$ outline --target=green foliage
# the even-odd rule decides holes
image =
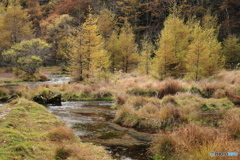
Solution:
[[[61,121],[52,114],[47,111],[45,107],[33,102],[31,102],[25,99],[17,99],[6,105],[2,108],[0,108],[0,113],[8,111],[9,113],[2,119],[1,117],[0,130],[0,140],[1,144],[0,151],[0,160],[21,159],[26,159],[30,160],[43,159],[47,158],[48,159],[65,159],[66,157],[70,157],[74,159],[93,159],[97,156],[106,158],[107,159],[112,159],[105,153],[103,148],[99,148],[88,144],[81,143],[74,135],[71,129],[67,128]],[[67,147],[63,149],[62,140]],[[84,153],[80,153],[84,149]],[[85,153],[88,152],[87,155]]]
[[[11,49],[8,50],[2,53],[6,61],[11,61],[11,65],[25,72],[30,75],[32,75],[35,73],[42,63],[45,55],[47,51],[50,47],[51,46],[44,41],[39,39],[34,39],[30,40],[25,40],[12,46]]]

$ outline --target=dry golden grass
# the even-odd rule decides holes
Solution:
[[[3,87],[0,87],[0,97],[3,96],[9,95],[10,93],[10,92],[7,88]]]
[[[81,147],[79,144],[72,143],[74,144],[64,145],[63,145],[59,147],[55,150],[55,157],[53,158],[60,160],[66,160],[64,159],[71,160],[112,160],[111,156],[107,154],[103,154],[106,152],[102,147],[94,146],[94,149],[90,144],[84,143],[86,144],[82,143]]]
[[[65,140],[74,140],[74,135],[75,137],[73,130],[70,129],[64,126],[63,128],[62,126],[60,127],[55,128],[50,131],[49,130],[48,136],[51,141],[54,141],[61,142]]]
[[[175,159],[177,160],[186,159],[208,160],[213,159],[215,160],[220,159],[226,159],[226,157],[211,157],[209,153],[213,151],[216,152],[239,152],[239,141],[235,141],[230,138],[228,134],[221,133],[219,129],[214,128],[210,127],[203,127],[196,124],[189,124],[185,126],[177,129],[171,132],[164,133],[160,133],[153,141],[152,145],[149,150],[151,153],[159,155],[164,156],[168,159]],[[235,157],[230,157],[233,158]]]
[[[232,108],[230,109],[225,113],[222,125],[223,129],[227,131],[230,136],[231,134],[231,137],[235,139],[239,139],[240,137],[240,109],[238,108]]]
[[[180,91],[182,89],[182,85],[181,84],[178,80],[172,79],[167,79],[162,82],[158,83],[155,87],[158,93],[158,97],[161,98],[165,96],[166,95],[173,95]]]

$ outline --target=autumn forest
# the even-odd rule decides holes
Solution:
[[[170,76],[175,77],[187,77],[197,80],[205,76],[211,75],[216,71],[224,67],[231,69],[236,68],[239,62],[239,29],[240,25],[238,17],[240,13],[240,3],[237,1],[226,0],[208,1],[197,1],[153,0],[124,0],[120,1],[110,0],[95,1],[87,0],[54,0],[52,1],[2,0],[0,8],[1,34],[0,40],[1,66],[13,66],[32,75],[40,65],[60,65],[65,69],[70,71],[77,81],[86,78],[100,76],[109,72],[119,71],[127,73],[136,68],[143,74],[150,74],[157,78],[162,79]],[[27,54],[22,47],[29,44],[29,51]],[[34,47],[38,51],[30,52]],[[21,51],[15,52],[20,49]]]
[[[240,0],[0,0],[0,160],[21,159],[54,159],[58,160],[69,159],[94,160],[130,159],[147,160],[193,160],[215,160],[232,158],[237,160],[240,153],[240,24]],[[225,154],[219,158],[220,152]]]

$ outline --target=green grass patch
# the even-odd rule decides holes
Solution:
[[[98,148],[96,150],[95,146],[89,145],[84,144],[78,141],[73,132],[65,126],[63,122],[58,119],[52,114],[47,111],[45,107],[36,103],[29,101],[25,99],[17,99],[6,105],[0,109],[0,114],[6,115],[0,119],[0,160],[23,159],[31,160],[44,159],[55,159],[59,154],[59,149],[63,146],[67,146],[68,150],[72,150],[67,157],[77,159],[92,159],[96,155],[101,155],[107,159],[111,159],[106,153],[103,148]],[[85,155],[79,154],[83,147],[89,154]],[[90,154],[92,157],[89,157]]]

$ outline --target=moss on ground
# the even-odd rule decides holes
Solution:
[[[74,136],[73,131],[68,128],[64,126],[63,122],[58,119],[53,115],[46,110],[43,106],[25,99],[17,99],[0,109],[0,114],[8,112],[9,113],[0,119],[0,160],[23,159],[32,160],[61,159],[65,158],[72,159],[98,159],[100,160],[105,159],[107,160],[111,158],[102,147],[92,145],[85,143],[80,142],[76,136]],[[62,148],[64,148],[66,156],[60,156],[60,152]]]

